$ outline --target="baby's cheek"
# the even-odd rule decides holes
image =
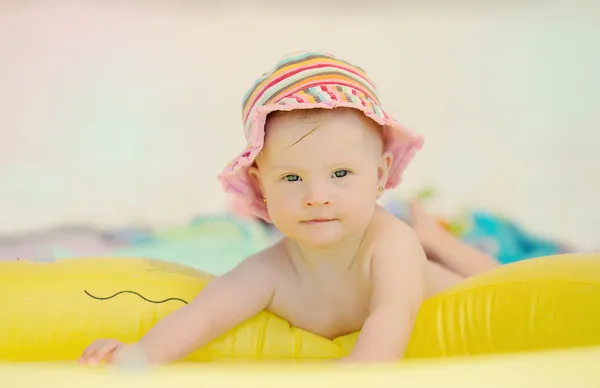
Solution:
[[[351,202],[355,205],[367,205],[372,202],[373,202],[374,198],[373,192],[376,190],[370,190],[370,186],[366,183],[362,184],[363,185],[358,185],[347,191],[346,196],[349,202]]]
[[[297,195],[293,195],[293,193],[283,193],[278,193],[272,196],[267,199],[267,205],[269,210],[278,213],[280,217],[283,216],[288,216],[292,215],[297,212],[298,204],[298,200]]]

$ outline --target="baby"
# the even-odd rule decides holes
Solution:
[[[98,339],[84,350],[81,361],[88,364],[103,361],[118,363],[141,355],[149,364],[167,363],[182,358],[265,309],[285,319],[291,325],[331,339],[360,330],[355,347],[343,361],[390,361],[402,358],[417,313],[423,300],[466,277],[495,266],[495,262],[460,248],[452,263],[437,263],[427,258],[415,230],[376,204],[385,189],[398,185],[403,171],[422,144],[422,139],[397,123],[383,111],[375,88],[363,70],[329,54],[303,51],[284,58],[268,73],[259,78],[244,98],[242,114],[248,143],[246,149],[226,167],[220,176],[226,191],[242,197],[251,213],[273,224],[285,237],[274,245],[246,259],[231,271],[209,283],[190,304],[177,310],[159,322],[137,344],[124,344],[116,340]],[[443,249],[456,249],[456,239],[434,234],[430,238],[441,239]]]

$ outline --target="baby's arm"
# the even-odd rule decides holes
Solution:
[[[117,349],[113,358],[108,355],[100,355],[101,358],[110,357],[115,363],[141,361],[153,364],[167,363],[184,357],[193,351],[205,345],[217,337],[258,313],[268,306],[274,294],[274,270],[267,258],[260,255],[248,258],[231,271],[213,280],[187,305],[175,311],[160,321],[134,346],[125,346]],[[141,353],[146,360],[136,360]]]
[[[372,279],[372,291],[369,316],[364,324],[352,353],[344,360],[351,361],[371,361],[386,362],[400,359],[403,355],[412,331],[414,321],[424,296],[426,264],[427,260],[424,252],[413,230],[405,224],[400,222],[392,222],[381,231],[380,242],[375,248],[371,269]]]

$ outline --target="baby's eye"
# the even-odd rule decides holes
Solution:
[[[300,177],[297,175],[293,174],[289,174],[285,176],[284,175],[283,179],[289,182],[293,182],[300,181]]]
[[[333,174],[333,176],[337,178],[341,178],[347,176],[349,174],[349,170],[342,169],[340,170],[336,170]]]

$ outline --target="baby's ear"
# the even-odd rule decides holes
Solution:
[[[260,171],[256,165],[252,165],[254,166],[249,167],[247,172],[249,177],[251,178],[252,182],[256,187],[260,188],[261,192],[263,192],[264,191],[262,187],[260,172]]]
[[[394,159],[393,155],[389,150],[382,155],[380,164],[378,170],[378,183],[380,187],[386,187],[389,176],[389,173]]]

